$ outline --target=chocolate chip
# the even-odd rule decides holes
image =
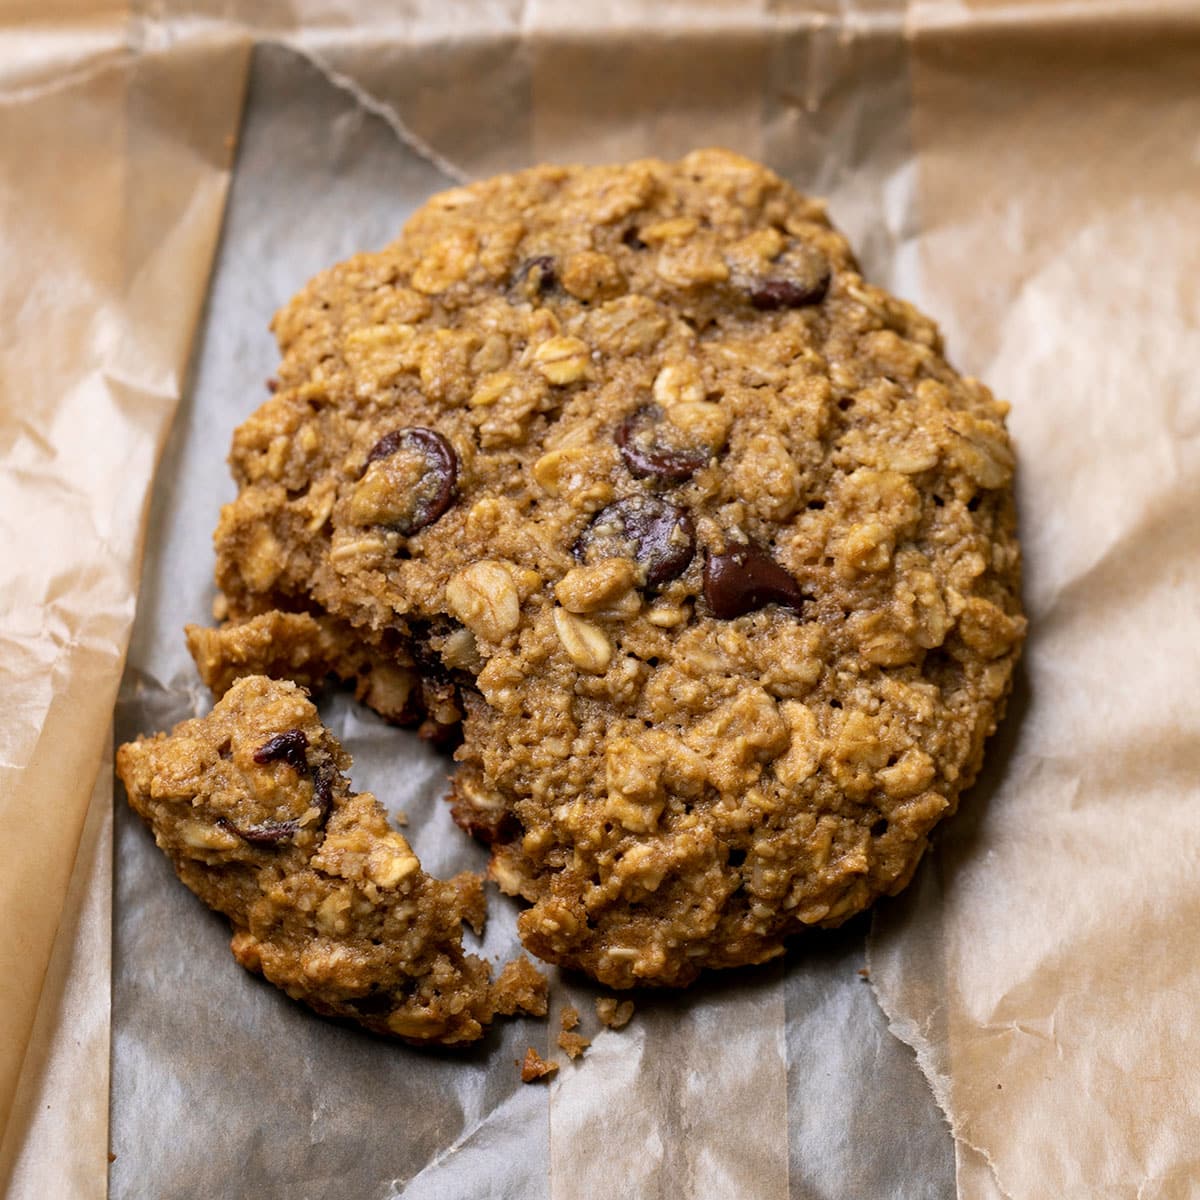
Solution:
[[[527,293],[543,295],[555,288],[559,284],[555,259],[549,255],[538,255],[525,260],[519,267],[513,277],[512,286]]]
[[[649,477],[670,482],[682,482],[691,477],[695,471],[707,464],[712,454],[706,447],[677,448],[665,444],[656,437],[656,427],[662,423],[665,415],[659,405],[646,405],[628,415],[620,424],[615,435],[615,440],[625,463],[632,474],[639,477]]]
[[[721,619],[732,619],[774,603],[798,610],[807,599],[793,577],[760,548],[752,545],[744,545],[720,554],[709,554],[705,562],[703,584],[704,596],[714,615]]]
[[[654,496],[635,496],[618,501],[603,508],[580,536],[574,548],[574,556],[581,561],[592,562],[611,557],[633,557],[644,569],[646,587],[655,588],[683,574],[695,554],[695,533],[692,519],[686,510]]]
[[[432,524],[446,512],[453,502],[458,476],[458,457],[452,446],[440,433],[426,427],[404,427],[387,434],[378,441],[367,456],[364,472],[372,464],[404,450],[420,454],[426,466],[418,488],[413,496],[409,515],[389,522],[389,527],[406,536],[410,536]]]
[[[300,774],[308,771],[307,757],[308,739],[303,730],[292,729],[272,737],[252,754],[254,762],[262,766],[275,761],[284,761]]]

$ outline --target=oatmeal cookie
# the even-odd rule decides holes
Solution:
[[[239,491],[216,530],[217,579],[232,622],[277,613],[326,614],[374,654],[454,685],[464,727],[454,794],[457,820],[493,844],[492,876],[527,903],[519,931],[532,952],[617,986],[688,983],[701,969],[766,961],[805,927],[836,925],[910,879],[935,824],[954,810],[1000,717],[1024,634],[1005,404],[949,367],[934,323],[866,280],[823,209],[755,162],[709,150],[673,163],[526,170],[433,197],[391,246],[328,269],[276,316],[282,357],[278,390],[235,434],[230,460]],[[218,633],[209,677],[238,670]]]
[[[507,965],[494,983],[487,962],[462,951],[462,923],[481,930],[486,908],[480,878],[465,872],[446,882],[423,872],[415,855],[372,794],[349,791],[349,758],[320,722],[315,709],[298,686],[253,675],[234,684],[208,717],[182,722],[173,732],[121,746],[116,765],[133,807],[147,821],[184,883],[211,907],[227,916],[235,929],[231,946],[236,960],[320,1013],[353,1020],[375,1032],[415,1042],[457,1043],[477,1040],[497,1013],[546,1011],[545,981],[525,958]]]

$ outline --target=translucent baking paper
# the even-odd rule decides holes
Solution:
[[[910,1197],[1187,1196],[1198,1139],[1194,945],[1200,744],[1189,683],[1196,678],[1200,406],[1191,377],[1199,348],[1200,26],[1193,7],[1047,4],[431,4],[399,14],[330,2],[256,5],[253,29],[226,5],[69,6],[56,22],[40,5],[0,16],[0,194],[7,329],[0,337],[0,534],[21,569],[0,581],[0,659],[9,705],[0,735],[0,887],[9,926],[0,947],[0,1167],[13,1195],[104,1195],[109,1141],[113,1196]],[[232,490],[223,462],[231,429],[260,402],[276,360],[265,322],[314,271],[354,251],[383,245],[417,204],[455,179],[547,160],[609,160],[718,142],[761,157],[806,190],[826,195],[871,275],[940,318],[955,362],[1012,401],[1032,640],[987,771],[904,898],[881,906],[868,948],[865,921],[802,940],[782,964],[712,979],[682,995],[643,997],[631,1027],[599,1033],[591,1050],[545,1085],[520,1085],[514,1062],[530,1044],[548,1056],[566,1003],[596,1032],[590,985],[556,978],[551,1022],[510,1021],[466,1054],[413,1051],[316,1018],[232,964],[226,926],[188,895],[118,796],[109,1026],[108,827],[108,724],[137,591],[138,614],[116,716],[117,739],[165,727],[208,706],[180,638],[184,621],[209,619],[212,524]],[[453,828],[442,800],[449,763],[339,695],[322,708],[355,757],[354,780],[401,814],[427,869],[481,866],[484,854]],[[483,953],[512,954],[515,908],[494,894]],[[148,512],[146,488],[169,429]],[[104,1051],[112,1028],[111,1106]]]

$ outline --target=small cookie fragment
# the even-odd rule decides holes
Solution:
[[[635,1011],[634,1003],[629,1000],[619,1001],[614,997],[598,997],[595,1002],[595,1006],[598,1019],[607,1027],[616,1030],[620,1029],[629,1023]]]
[[[577,1009],[572,1006],[568,1006],[563,1009],[560,1018],[561,1031],[557,1037],[557,1045],[573,1060],[579,1057],[591,1044],[591,1040],[573,1031],[577,1028],[579,1021],[579,1014]]]
[[[493,984],[487,962],[462,950],[462,925],[481,931],[486,913],[481,879],[467,871],[445,882],[426,875],[404,836],[390,825],[382,805],[369,793],[354,794],[345,773],[351,760],[325,728],[304,692],[294,684],[253,676],[234,682],[208,716],[180,723],[173,732],[123,745],[117,753],[117,768],[133,808],[145,819],[184,883],[211,907],[227,916],[235,929],[230,946],[238,962],[324,1015],[350,1019],[375,1032],[417,1043],[462,1043],[478,1039],[496,1014],[545,1013],[547,985],[526,958],[508,964]]]
[[[555,1059],[546,1060],[541,1057],[534,1048],[528,1047],[524,1061],[519,1063],[522,1082],[531,1083],[547,1078],[554,1073],[559,1070],[559,1064]]]
[[[572,1061],[580,1057],[591,1044],[591,1039],[573,1032],[564,1031],[559,1033],[557,1037],[557,1044],[568,1056]]]

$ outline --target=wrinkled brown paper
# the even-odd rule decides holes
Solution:
[[[881,912],[870,954],[874,981],[896,1032],[914,1045],[959,1138],[959,1191],[972,1196],[1186,1198],[1200,1190],[1200,1055],[1197,1024],[1200,966],[1195,950],[1200,908],[1200,711],[1194,695],[1200,657],[1200,396],[1192,373],[1200,343],[1200,11],[1153,14],[1144,7],[1028,34],[1010,18],[918,39],[914,59],[914,135],[918,156],[921,299],[940,319],[957,360],[1009,399],[1020,458],[1019,496],[1031,633],[1024,668],[990,774],[946,833],[913,892]]]
[[[510,1062],[530,1043],[548,1054],[556,1025],[509,1022],[486,1050],[455,1059],[388,1046],[313,1018],[235,970],[222,926],[177,886],[146,834],[121,810],[113,952],[113,1195],[406,1196],[916,1196],[1165,1198],[1192,1194],[1200,1109],[1193,1032],[1200,741],[1193,685],[1200,656],[1200,403],[1192,379],[1200,338],[1200,15],[1193,4],[900,1],[736,4],[426,4],[398,13],[333,0],[255,5],[253,29],[231,4],[24,3],[0,12],[0,300],[0,541],[12,566],[0,580],[0,892],[7,921],[0,943],[0,1175],[13,1196],[103,1196],[108,1164],[110,718],[148,545],[117,735],[163,726],[204,706],[178,628],[206,615],[212,519],[231,491],[222,461],[231,426],[257,404],[274,355],[263,329],[271,311],[323,264],[388,240],[412,206],[453,179],[550,159],[604,160],[723,143],[762,158],[807,190],[827,195],[871,274],[940,318],[955,362],[1012,402],[1032,639],[987,771],[904,898],[881,907],[870,942],[871,981],[893,1031],[911,1045],[955,1134],[953,1146],[906,1049],[889,1037],[861,979],[862,925],[801,945],[785,964],[649,1003],[624,1034],[605,1033],[548,1088],[520,1087]],[[478,852],[446,826],[438,759],[337,697],[327,713],[356,756],[355,780],[408,814],[415,843],[431,870],[478,864]],[[500,955],[513,941],[511,905],[497,899],[483,951]],[[570,980],[558,992],[590,1017],[590,989]],[[148,522],[148,485],[170,429]]]

